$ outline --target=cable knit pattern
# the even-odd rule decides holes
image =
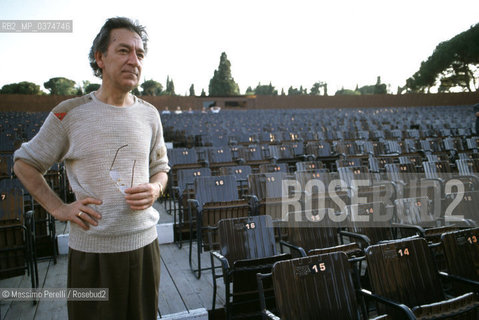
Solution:
[[[159,214],[153,207],[140,211],[134,211],[130,209],[116,184],[110,177],[110,169],[116,171],[124,182],[130,185],[133,177],[133,185],[149,182],[149,178],[156,173],[169,171],[168,162],[159,113],[154,106],[136,97],[133,105],[125,107],[117,107],[100,102],[92,93],[87,95],[62,102],[52,110],[39,132],[31,141],[23,144],[14,154],[15,159],[22,159],[44,173],[56,162],[64,160],[70,184],[77,199],[92,197],[102,200],[102,205],[93,206],[102,216],[98,226],[90,226],[89,230],[85,231],[75,224],[71,224],[70,230],[69,245],[72,249],[87,252],[107,253],[135,250],[151,243],[157,238],[156,225],[159,219]],[[127,145],[118,152],[113,168],[111,167],[117,148]]]

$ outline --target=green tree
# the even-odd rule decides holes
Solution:
[[[278,91],[277,90],[276,91],[274,85],[273,87],[270,81],[269,85],[261,85],[261,83],[258,84],[254,91],[255,94],[260,95],[274,95],[274,96],[278,95]]]
[[[56,77],[48,80],[48,81],[44,83],[44,87],[49,90],[51,95],[74,95],[78,93],[78,89],[76,88],[75,87],[75,81],[62,77]]]
[[[209,96],[232,96],[239,95],[239,87],[232,76],[231,71],[231,64],[227,57],[226,53],[224,51],[221,55],[218,69],[214,71],[214,74],[210,81],[209,86]]]
[[[361,95],[383,94],[387,94],[387,88],[386,84],[382,83],[381,84],[381,79],[378,75],[376,85],[370,85],[362,86],[360,89],[356,88],[355,92],[356,91],[360,91]]]
[[[131,93],[136,96],[140,96],[141,94],[138,88],[138,86],[136,87],[135,88],[131,90]]]
[[[101,85],[96,83],[92,83],[88,85],[85,89],[85,94],[95,91],[99,89]]]
[[[303,89],[302,84],[299,89],[297,88],[293,88],[291,85],[288,89],[288,95],[307,95],[307,89]]]
[[[326,96],[327,96],[327,83],[323,82],[317,82],[315,83],[314,83],[310,91],[310,95],[320,95],[321,93],[321,89],[323,89],[323,95]]]
[[[205,97],[206,95],[204,88],[203,88],[200,95],[201,97]]]
[[[84,94],[86,94],[90,93],[99,89],[101,85],[96,83],[91,83],[88,81],[83,81],[83,90]]]
[[[163,86],[158,82],[154,80],[150,79],[145,81],[141,84],[142,91],[142,95],[149,96],[157,96],[161,95],[163,90]]]
[[[44,93],[40,90],[40,86],[34,83],[26,81],[21,81],[23,82],[7,84],[3,86],[0,90],[0,94],[19,94],[40,95]]]
[[[370,95],[374,94],[375,86],[373,85],[365,85],[367,86],[363,86],[356,90],[354,91],[360,91],[358,92],[362,95]]]
[[[337,91],[336,91],[335,95],[361,95],[361,92],[357,90],[345,89],[343,88]]]
[[[255,93],[255,91],[250,87],[252,86],[248,86],[248,88],[246,90],[245,95],[254,95]]]
[[[382,83],[381,80],[380,76],[378,76],[377,79],[377,81],[374,87],[374,94],[387,94],[387,88],[386,84]]]
[[[192,83],[189,89],[189,95],[192,96],[196,96],[194,87],[194,83],[193,85]]]
[[[175,95],[175,90],[173,80],[168,77],[170,76],[167,76],[166,85],[166,90],[162,93],[165,95]]]
[[[300,90],[296,89],[298,88],[293,88],[291,85],[288,89],[288,96],[293,95],[299,95],[301,94]]]
[[[448,40],[438,44],[432,54],[427,60],[422,62],[418,71],[412,76],[406,80],[406,88],[408,92],[430,92],[431,88],[437,86],[439,92],[449,92],[455,89],[472,92],[479,90],[479,24],[476,24],[468,30],[461,33]]]

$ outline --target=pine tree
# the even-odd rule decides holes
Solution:
[[[164,93],[166,95],[175,95],[175,90],[173,80],[168,77],[170,76],[167,76],[166,87],[166,89]]]
[[[224,51],[221,55],[218,69],[214,71],[214,74],[209,84],[209,96],[232,96],[239,95],[239,87],[232,76],[231,71],[231,64],[227,57],[226,53]]]

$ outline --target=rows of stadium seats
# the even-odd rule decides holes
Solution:
[[[446,299],[452,292],[438,286],[439,271],[451,271],[449,264],[476,264],[478,251],[475,222],[457,218],[449,220],[443,215],[434,213],[435,202],[420,192],[417,197],[397,198],[390,205],[386,201],[358,203],[352,203],[356,192],[367,198],[369,190],[356,190],[354,185],[332,190],[338,201],[325,192],[305,193],[296,198],[293,193],[284,194],[282,183],[286,177],[286,172],[250,174],[248,192],[257,199],[253,202],[239,196],[239,186],[234,176],[211,176],[205,168],[200,168],[196,173],[186,203],[188,216],[181,222],[189,225],[190,266],[199,278],[202,270],[200,255],[203,250],[211,251],[211,261],[220,260],[221,273],[212,268],[215,289],[217,279],[222,278],[227,288],[225,293],[226,311],[230,316],[244,317],[245,312],[260,312],[255,295],[251,293],[256,273],[268,273],[279,265],[278,261],[286,261],[295,256],[294,264],[308,256],[306,267],[316,260],[317,269],[325,262],[323,254],[334,252],[344,252],[348,256],[340,257],[335,255],[331,265],[331,272],[335,272],[334,259],[350,260],[351,266],[342,274],[328,273],[324,282],[339,279],[347,279],[364,294],[373,299],[369,290],[410,306],[412,310],[402,310],[398,315],[395,310],[377,306],[376,312],[394,314],[396,319],[422,314],[431,302],[436,304],[428,313],[440,308],[442,315],[457,316],[466,310],[470,311],[467,318],[476,319],[478,303],[474,293],[466,295],[451,302]],[[400,279],[394,288],[400,292],[382,292],[388,274],[374,275],[370,268],[385,253],[381,251],[372,258],[367,254],[377,246],[384,246],[389,239],[389,258],[399,259],[403,253],[405,262],[397,260],[398,266],[392,265],[385,269],[395,279]],[[462,232],[455,236],[457,245],[462,246],[461,262],[446,256],[441,241],[452,232]],[[325,303],[332,296],[342,296],[345,292],[329,292],[329,298],[318,294],[314,289],[308,289],[312,299],[322,300],[325,310],[313,308],[311,315],[330,311]],[[416,292],[420,289],[421,294],[414,299],[401,300],[409,291]],[[439,187],[434,179],[432,184],[426,183],[425,188],[435,194]],[[326,171],[312,170],[307,172],[319,180]],[[295,296],[305,297],[304,292],[294,292],[282,302],[291,300]],[[274,292],[288,290],[294,283],[276,287]],[[428,290],[432,287],[442,293],[435,296],[428,296]],[[307,202],[313,198],[318,205],[307,208]],[[407,277],[428,279],[427,285]],[[477,270],[466,275],[477,281]],[[276,243],[278,232],[282,249],[278,252]],[[229,231],[222,231],[223,224],[231,224]],[[273,305],[270,287],[268,309]],[[362,312],[366,314],[370,308],[366,303]],[[445,199],[439,194],[439,206]],[[359,316],[360,307],[352,312]],[[277,308],[282,304],[276,296]],[[473,293],[479,288],[473,283]],[[262,192],[266,199],[261,203]],[[297,171],[296,176],[306,174]],[[418,275],[418,269],[425,272]],[[387,219],[374,220],[386,216]],[[335,290],[343,290],[341,285]],[[330,306],[341,310],[340,306]],[[283,205],[288,206],[285,213]],[[240,233],[236,239],[235,233]]]
[[[274,110],[222,111],[217,114],[182,114],[162,115],[165,139],[173,145],[168,154],[171,169],[167,191],[162,200],[169,214],[173,215],[175,240],[179,247],[187,244],[191,268],[196,276],[211,272],[215,291],[220,278],[225,284],[225,310],[228,318],[242,318],[261,315],[274,318],[273,313],[285,319],[327,318],[364,319],[374,315],[379,319],[449,319],[478,319],[479,267],[479,251],[477,222],[479,157],[478,136],[474,133],[472,107],[458,107],[358,109],[330,110]],[[17,236],[26,241],[21,250],[27,258],[14,263],[33,274],[31,286],[35,286],[35,264],[42,236],[54,241],[44,256],[56,256],[54,221],[27,195],[12,173],[12,153],[21,142],[30,139],[40,126],[47,114],[3,113],[0,119],[2,223],[9,224],[12,216],[23,229],[15,235],[0,233],[1,270],[7,277],[12,257],[7,249],[16,245],[6,241]],[[67,182],[62,164],[53,167],[47,176],[48,181],[65,200],[69,198]],[[213,268],[205,268],[200,257],[203,252],[209,252]],[[12,199],[20,199],[17,210]]]
[[[242,318],[257,314],[275,319],[271,310],[286,319],[363,319],[375,314],[379,319],[478,319],[479,267],[479,247],[476,239],[479,202],[477,137],[472,129],[472,108],[439,107],[435,108],[399,108],[355,110],[257,110],[224,112],[214,115],[196,114],[163,116],[166,139],[175,145],[168,152],[171,167],[168,193],[164,203],[175,219],[175,239],[180,247],[187,242],[192,270],[198,278],[207,268],[201,265],[201,252],[210,251],[214,289],[222,278],[225,285],[225,309],[228,318]],[[444,239],[452,234],[459,249],[452,254],[445,251]],[[466,272],[457,271],[457,264],[474,265]],[[464,284],[451,283],[451,278],[461,278]]]
[[[0,153],[11,153],[18,148],[23,141],[28,141],[36,134],[43,123],[48,113],[34,113],[12,112],[2,112],[0,120]]]
[[[395,108],[379,109],[311,110],[269,110],[223,111],[218,114],[194,114],[162,115],[167,141],[173,141],[175,145],[188,147],[197,146],[223,146],[229,144],[273,143],[278,142],[322,140],[377,140],[424,139],[428,137],[467,136],[471,134],[473,120],[471,108],[443,107],[434,108]]]
[[[32,287],[38,287],[39,283],[37,263],[38,259],[52,258],[56,264],[57,248],[56,235],[54,219],[34,200],[16,177],[13,171],[13,153],[22,143],[29,140],[36,134],[46,118],[47,113],[3,112],[0,115],[0,191],[1,197],[0,202],[1,206],[0,221],[0,279],[7,278],[27,273],[30,277]],[[64,197],[66,178],[61,164],[55,164],[45,176],[46,180],[58,194]]]

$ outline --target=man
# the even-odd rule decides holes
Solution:
[[[109,301],[68,301],[69,319],[157,319],[160,258],[156,227],[160,215],[152,206],[166,186],[168,167],[162,128],[158,111],[151,105],[128,93],[138,86],[144,58],[146,54],[147,37],[145,29],[126,18],[112,18],[106,21],[93,43],[89,57],[93,72],[103,80],[97,92],[62,102],[52,110],[38,134],[15,153],[15,172],[26,188],[44,208],[58,220],[70,222],[68,269],[68,288],[109,288]],[[56,161],[64,161],[71,187],[77,197],[75,202],[66,204],[52,191],[41,175]]]

